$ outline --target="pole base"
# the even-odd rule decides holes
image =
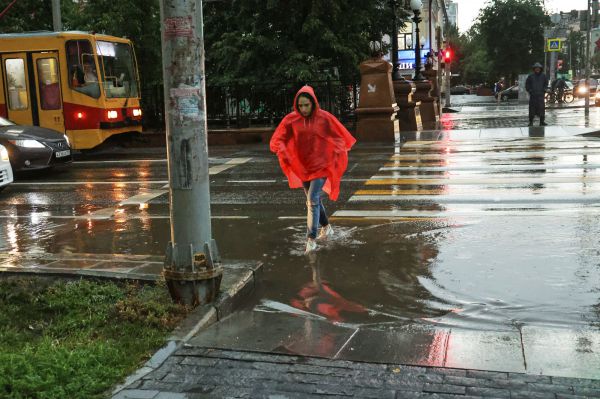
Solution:
[[[171,296],[174,302],[184,305],[194,307],[206,304],[214,301],[219,291],[223,273],[222,267],[215,267],[215,268],[192,272],[184,272],[164,269],[163,273]]]

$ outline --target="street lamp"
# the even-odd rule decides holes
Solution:
[[[410,0],[410,6],[414,13],[412,20],[416,24],[415,32],[416,42],[414,47],[415,49],[415,73],[414,80],[417,81],[425,80],[421,73],[421,47],[419,41],[420,35],[419,24],[422,20],[420,16],[422,5],[422,0]]]

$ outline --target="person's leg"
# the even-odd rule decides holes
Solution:
[[[320,200],[319,203],[320,203],[319,212],[319,224],[323,227],[327,226],[329,223],[325,208],[322,202],[322,200]]]
[[[325,179],[321,178],[319,179],[315,179],[309,182],[304,182],[303,185],[307,198],[307,238],[314,239],[316,238],[320,217],[320,209],[322,205],[320,199],[321,194]]]
[[[530,97],[529,104],[529,126],[532,126],[533,124],[534,117],[535,113],[534,104],[534,98],[532,97]]]
[[[539,100],[539,108],[540,122],[540,126],[544,126],[546,125],[545,120],[545,105],[543,99],[543,97],[540,102]]]

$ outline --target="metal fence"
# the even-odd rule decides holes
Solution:
[[[285,83],[265,83],[258,85],[242,85],[228,86],[208,85],[206,89],[207,109],[207,118],[209,126],[213,128],[242,128],[254,126],[275,126],[287,114],[292,111],[294,96],[303,84]],[[354,120],[354,110],[358,107],[359,84],[344,84],[340,81],[326,80],[324,81],[306,82],[314,89],[321,107],[335,115],[345,124],[353,128]],[[142,91],[142,105],[144,113],[144,123],[146,127],[153,128],[165,127],[163,86],[157,86]]]

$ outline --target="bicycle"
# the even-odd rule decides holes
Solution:
[[[574,100],[574,96],[571,90],[567,91],[565,89],[562,96],[559,100],[558,95],[559,94],[554,91],[550,91],[546,92],[545,96],[545,100],[546,104],[558,102],[561,103],[572,103]]]

